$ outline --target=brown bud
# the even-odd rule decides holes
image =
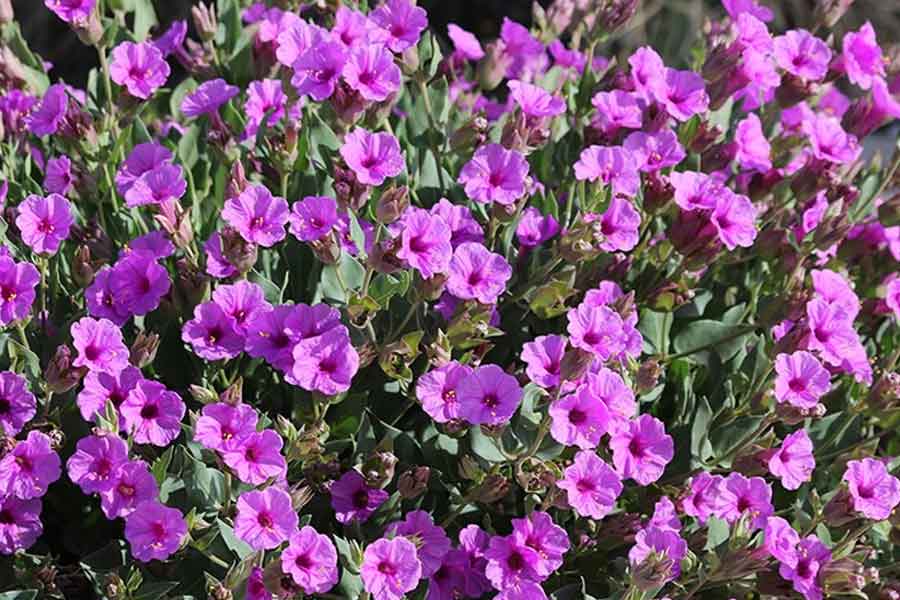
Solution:
[[[637,394],[643,394],[652,390],[658,385],[659,379],[664,371],[658,361],[653,359],[649,359],[641,363],[638,369],[635,381]]]
[[[815,7],[815,23],[821,24],[830,29],[841,19],[855,0],[817,0]]]
[[[659,554],[653,550],[642,562],[633,568],[631,576],[632,582],[637,588],[645,591],[661,587],[669,580],[675,566],[674,562],[665,553]]]
[[[235,198],[241,194],[249,185],[242,162],[238,160],[232,164],[230,178],[225,193],[225,199],[227,200]]]
[[[73,278],[78,285],[83,288],[87,287],[92,283],[94,276],[94,269],[92,264],[90,248],[86,245],[80,245],[73,254],[72,265],[71,269]]]
[[[824,509],[825,522],[832,527],[843,527],[860,519],[859,515],[855,512],[853,499],[850,493],[845,487],[841,487],[837,494],[828,502]]]
[[[130,349],[130,362],[140,370],[153,362],[156,356],[160,341],[159,335],[152,333],[147,333],[140,331]]]
[[[592,353],[579,348],[572,348],[566,351],[561,362],[560,371],[561,377],[563,381],[576,381],[582,377],[594,360],[594,356]]]
[[[826,414],[826,407],[822,404],[818,404],[814,407],[809,409],[795,407],[786,403],[778,403],[776,406],[776,416],[784,423],[788,425],[796,425],[803,422],[808,418],[815,420],[820,419]]]
[[[387,225],[396,221],[404,212],[409,205],[408,190],[407,186],[402,186],[398,187],[392,186],[383,193],[376,206],[376,218],[378,222]]]
[[[96,7],[85,20],[76,21],[72,23],[72,28],[82,43],[89,46],[95,46],[103,39],[104,30]]]
[[[221,232],[222,248],[223,254],[227,261],[235,267],[242,274],[249,272],[255,264],[258,256],[256,244],[246,241],[237,230],[229,226],[225,226]]]
[[[413,499],[418,497],[425,493],[428,487],[428,483],[430,478],[430,468],[426,466],[418,466],[403,472],[400,476],[398,482],[398,490],[402,497],[406,499]]]
[[[160,212],[154,218],[170,236],[177,247],[183,249],[188,247],[194,239],[192,223],[190,216],[190,207],[186,209],[182,208],[179,202],[174,200],[160,204],[158,208]]]
[[[867,406],[871,409],[879,411],[883,411],[896,406],[898,400],[900,400],[900,373],[892,372],[885,373],[874,383],[867,397]]]
[[[362,472],[369,486],[376,488],[383,488],[390,484],[394,477],[396,465],[398,461],[397,457],[393,453],[385,451],[374,451],[362,465]]]
[[[486,139],[489,124],[486,118],[481,115],[476,115],[470,119],[452,134],[450,140],[450,145],[453,150],[459,153],[466,153],[481,145]]]
[[[319,261],[327,265],[336,264],[340,259],[342,251],[341,245],[336,238],[333,231],[320,239],[309,242],[309,246]]]
[[[506,478],[499,474],[488,474],[477,490],[476,495],[478,501],[488,504],[496,502],[504,498],[508,494],[510,487],[510,483]]]
[[[218,401],[218,397],[215,392],[201,386],[191,384],[189,387],[189,391],[194,400],[203,404],[210,404]]]
[[[176,274],[173,295],[177,307],[184,314],[191,314],[195,306],[202,302],[207,293],[209,286],[209,278],[187,260],[182,258],[176,262]]]
[[[235,382],[223,391],[219,398],[221,402],[228,404],[232,406],[236,406],[242,403],[243,383],[243,377],[238,377]]]
[[[444,274],[439,273],[427,279],[417,281],[416,288],[420,297],[430,301],[434,301],[440,298],[444,291],[448,276]]]
[[[73,388],[79,383],[86,372],[86,368],[77,368],[72,365],[72,358],[71,351],[67,345],[60,345],[56,350],[54,355],[48,364],[44,372],[44,378],[47,383],[49,389],[54,393],[63,393]]]

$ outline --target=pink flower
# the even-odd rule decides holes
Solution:
[[[603,403],[608,410],[610,422],[608,428],[611,433],[630,427],[631,422],[637,409],[634,393],[619,374],[609,368],[603,367],[595,373],[589,372],[586,376],[586,381],[584,385],[588,394],[597,401]]]
[[[670,116],[679,121],[686,121],[694,115],[705,112],[709,104],[709,97],[706,92],[703,78],[693,71],[686,71],[666,68],[665,73],[665,87],[657,91],[656,99],[666,110]]]
[[[574,463],[566,468],[564,478],[557,481],[556,485],[567,492],[567,500],[578,515],[595,519],[601,519],[611,512],[619,495],[623,488],[620,478],[611,468],[592,451],[582,450],[576,454]]]
[[[813,453],[814,448],[811,440],[805,430],[801,429],[787,436],[779,449],[775,449],[768,461],[768,467],[770,472],[781,480],[782,485],[789,490],[796,490],[804,483],[811,480],[815,465],[815,461]]]
[[[118,468],[128,460],[128,448],[124,440],[116,435],[108,435],[100,436],[92,435],[80,439],[77,444],[75,453],[67,460],[67,471],[69,478],[81,488],[84,493],[89,494],[98,492],[102,493],[110,490],[115,484],[115,476]]]
[[[639,170],[643,172],[656,172],[665,168],[677,165],[685,158],[686,154],[677,137],[671,130],[666,129],[653,134],[649,134],[639,131],[631,133],[623,142],[624,149],[631,153]]]
[[[458,385],[459,416],[472,424],[481,424],[498,425],[508,422],[520,404],[524,392],[514,377],[507,374],[497,365],[488,364],[479,366]]]
[[[167,389],[163,384],[150,380],[141,380],[129,393],[127,398],[120,408],[127,430],[134,436],[134,441],[141,444],[146,443],[162,447],[166,446],[179,436],[181,429],[181,422],[186,411],[185,405],[178,394]]]
[[[847,482],[853,502],[853,509],[870,519],[880,521],[888,518],[894,509],[900,502],[900,480],[889,474],[884,463],[880,460],[873,458],[866,458],[859,460],[849,461],[842,480]]]
[[[862,151],[856,137],[845,132],[837,118],[824,114],[819,113],[810,119],[803,122],[803,131],[809,138],[814,158],[837,164],[846,164],[852,162],[858,158]]]
[[[859,344],[859,340],[845,309],[840,304],[831,303],[821,298],[815,298],[807,303],[806,311],[810,334],[807,344],[809,350],[817,351],[824,361],[833,366],[841,366],[843,362],[851,353],[854,347]]]
[[[297,531],[299,518],[292,506],[291,498],[288,493],[276,487],[271,486],[262,491],[254,490],[242,493],[237,501],[237,514],[234,521],[234,534],[256,550],[269,550],[277,547]]]
[[[114,472],[112,487],[100,493],[101,507],[108,519],[113,519],[130,515],[142,502],[154,500],[158,497],[159,491],[157,483],[146,462],[139,460],[124,462]]]
[[[539,87],[522,81],[514,80],[507,83],[512,99],[516,102],[527,117],[538,118],[551,118],[563,114],[566,110],[565,101],[551,94]]]
[[[637,245],[641,220],[640,215],[630,201],[615,195],[610,201],[608,208],[599,219],[599,228],[603,240],[599,245],[601,249],[608,252],[629,251]],[[589,215],[584,218],[588,220]]]
[[[648,102],[665,95],[667,90],[665,66],[660,56],[651,47],[645,46],[637,49],[629,58],[628,62],[631,68],[631,77],[638,95]]]
[[[226,313],[224,309],[214,302],[204,302],[195,307],[192,319],[185,323],[182,332],[182,340],[190,344],[197,355],[208,360],[230,359],[239,355],[245,346],[245,338],[238,329],[235,319]]]
[[[22,234],[22,239],[35,253],[50,255],[55,254],[64,240],[68,238],[71,226],[74,222],[70,203],[62,196],[56,193],[52,193],[46,197],[35,195],[30,195],[19,205],[16,225]]]
[[[526,545],[520,536],[514,534],[507,536],[494,536],[490,540],[488,549],[484,553],[487,560],[485,574],[496,589],[509,589],[516,588],[526,581],[533,581],[541,579],[536,570],[542,558],[537,551]]]
[[[585,450],[596,448],[602,436],[607,432],[610,419],[609,412],[604,403],[598,401],[591,393],[587,386],[581,386],[577,391],[553,402],[549,409],[549,413],[552,418],[550,432],[553,439],[562,444],[573,445]]]
[[[345,524],[355,521],[365,522],[390,496],[383,490],[369,487],[360,473],[354,470],[349,470],[331,485],[331,505],[335,512],[335,517],[338,522]]]
[[[273,196],[266,187],[254,183],[238,196],[227,201],[221,213],[223,219],[237,230],[246,241],[254,243],[264,247],[270,247],[284,239],[286,235],[285,226],[288,220],[289,210],[287,202],[283,198]]]
[[[524,343],[520,358],[527,364],[526,373],[532,382],[544,388],[553,388],[559,385],[561,365],[567,344],[566,338],[558,335],[537,336],[533,341]]]
[[[282,89],[282,81],[274,79],[264,79],[259,81],[254,81],[249,84],[247,91],[247,99],[244,105],[244,110],[248,118],[245,132],[246,136],[256,136],[261,127],[271,128],[276,127],[285,116],[288,98]]]
[[[0,427],[6,436],[16,436],[35,415],[37,406],[36,398],[28,389],[28,385],[25,378],[11,371],[2,371],[0,375]]]
[[[242,444],[231,447],[222,452],[222,457],[226,465],[231,468],[242,482],[255,486],[261,485],[270,479],[278,479],[284,475],[287,467],[285,459],[280,452],[284,441],[274,430],[265,429],[259,432],[254,432],[247,436]]]
[[[15,447],[0,460],[0,494],[26,500],[42,497],[47,493],[49,485],[59,479],[61,472],[61,460],[52,447],[50,437],[41,431],[31,430],[26,439],[16,443]]]
[[[121,330],[111,322],[105,319],[96,320],[89,317],[85,317],[71,325],[71,333],[74,345],[78,355],[73,362],[74,367],[85,367],[92,371],[117,375],[128,366],[129,352],[124,343]]]
[[[29,314],[36,295],[35,288],[40,280],[40,275],[37,269],[30,263],[26,262],[18,263],[8,256],[0,256],[0,325],[4,326],[16,320],[25,319]]]
[[[439,273],[444,273],[448,270],[453,251],[451,243],[451,232],[445,221],[439,216],[433,215],[427,210],[411,207],[404,213],[401,222],[401,244],[396,256],[407,262],[409,266],[419,271],[423,279],[428,279]]]
[[[732,192],[726,188],[722,188],[724,193],[720,196],[712,213],[711,220],[722,243],[731,251],[738,246],[745,247],[752,246],[757,234],[756,225],[757,212],[755,207],[748,197]]]
[[[664,424],[659,420],[649,415],[643,415],[630,422],[628,428],[623,428],[612,434],[610,445],[613,455],[613,462],[617,472],[623,478],[631,478],[641,485],[648,485],[661,477],[666,466],[674,456],[674,443],[672,437],[666,433]]]
[[[0,554],[11,555],[18,551],[27,549],[34,544],[43,532],[43,528],[40,516],[42,505],[39,499],[22,500],[11,496],[0,499]]]
[[[876,32],[868,20],[858,31],[847,33],[842,40],[843,60],[843,66],[847,73],[848,79],[862,89],[867,90],[871,88],[875,79],[885,77],[885,69],[883,53],[876,39]]]
[[[687,554],[688,546],[686,541],[676,532],[669,530],[651,526],[638,532],[635,537],[635,544],[630,550],[628,554],[629,561],[633,567],[637,568],[652,555],[658,558],[665,557],[669,562],[670,566],[667,572],[661,575],[660,581],[668,582],[677,579],[681,573],[681,562]]]
[[[819,81],[825,77],[831,57],[831,51],[826,43],[822,40],[803,29],[787,31],[785,34],[774,39],[774,55],[776,62],[780,68],[802,79],[810,81]]]
[[[451,543],[442,527],[435,525],[432,517],[428,512],[421,510],[415,510],[406,514],[404,520],[390,524],[386,530],[386,534],[391,537],[404,536],[416,545],[418,558],[422,566],[422,578],[431,577],[441,566],[443,560],[451,548]]]
[[[142,562],[148,562],[152,560],[164,560],[168,558],[178,550],[188,530],[186,521],[179,510],[164,505],[155,500],[150,500],[140,504],[125,520],[125,536],[131,547],[131,552],[135,559]]]
[[[447,25],[448,34],[455,48],[455,53],[469,60],[477,61],[482,59],[485,54],[483,49],[477,37],[470,32],[463,29],[455,24],[452,23]]]
[[[819,400],[830,388],[830,375],[814,355],[804,351],[798,351],[792,354],[780,354],[776,357],[775,368],[776,373],[775,390],[775,396],[778,402],[786,402],[799,408],[814,408]]]
[[[885,298],[885,302],[888,308],[893,311],[894,315],[897,320],[900,320],[900,278],[895,278],[888,283],[886,287]]]
[[[395,63],[393,56],[386,47],[376,44],[358,46],[352,49],[342,69],[343,78],[347,85],[365,99],[374,102],[381,102],[400,90],[402,79],[400,69]]]
[[[349,167],[353,170],[359,182],[366,185],[380,186],[387,178],[397,176],[404,170],[405,162],[398,141],[394,136],[388,133],[373,133],[361,128],[356,128],[346,136],[344,143],[340,149],[340,154]]]
[[[584,302],[576,308],[571,310],[567,314],[568,323],[567,330],[570,336],[570,345],[593,353],[602,360],[607,360],[623,351],[626,344],[626,340],[623,335],[625,327],[620,315],[607,306],[592,306]]]
[[[821,600],[823,596],[820,584],[820,574],[831,561],[832,557],[831,551],[814,535],[809,535],[798,542],[796,549],[796,564],[782,563],[779,569],[779,574],[784,578],[792,582],[795,590],[802,594],[808,600]]]
[[[360,572],[365,590],[372,595],[373,600],[399,600],[406,597],[406,593],[416,588],[422,573],[422,567],[417,555],[415,545],[402,536],[391,539],[382,538],[366,547]]]
[[[738,148],[736,158],[743,168],[765,172],[772,168],[770,156],[771,148],[763,132],[761,122],[756,114],[752,113],[738,123],[735,134],[735,141]]]
[[[235,406],[222,402],[205,405],[197,421],[194,431],[194,439],[208,449],[223,452],[240,447],[245,439],[256,431],[258,416],[254,408],[246,404],[239,404]]]
[[[724,480],[721,476],[712,475],[704,471],[693,477],[689,481],[689,494],[682,499],[682,508],[687,515],[697,518],[700,523],[704,524],[710,516],[715,515],[717,511],[718,499],[720,488]]]
[[[379,29],[374,33],[374,40],[385,44],[392,52],[401,53],[417,44],[422,32],[428,25],[427,12],[409,0],[388,0],[370,13],[369,18]]]
[[[458,181],[465,187],[466,195],[472,200],[485,204],[495,202],[504,205],[511,205],[526,193],[526,179],[529,169],[528,163],[520,153],[514,150],[508,150],[498,144],[488,144],[479,148],[470,161],[463,166]]]
[[[44,0],[44,5],[62,20],[68,23],[79,25],[87,22],[96,4],[96,0]]]
[[[44,186],[47,191],[53,194],[59,194],[65,196],[73,188],[74,179],[71,168],[71,160],[64,155],[59,157],[48,160],[45,173]]]
[[[610,186],[615,194],[620,194],[631,197],[635,196],[640,186],[640,178],[637,165],[633,154],[620,147],[590,146],[582,151],[578,161],[574,165],[576,179],[602,183]]]
[[[218,78],[200,84],[195,90],[185,96],[181,105],[181,111],[185,116],[190,118],[205,115],[211,115],[217,112],[219,108],[229,100],[240,93],[240,88],[228,84],[224,79]]]
[[[732,19],[738,19],[741,15],[748,14],[764,22],[769,22],[773,20],[774,16],[773,12],[768,8],[757,4],[756,0],[723,0],[722,4]]]
[[[159,88],[165,84],[170,74],[170,68],[159,49],[148,42],[135,43],[131,42],[124,42],[113,48],[110,69],[110,78],[119,85],[126,87],[130,95],[140,99],[146,100]]]
[[[455,361],[451,361],[447,364],[430,371],[419,378],[416,387],[416,396],[422,405],[423,410],[436,422],[443,423],[460,418],[459,410],[458,391],[460,383],[472,374],[472,368]]]
[[[491,252],[481,244],[473,242],[466,242],[457,247],[450,262],[447,290],[456,297],[466,300],[474,300],[487,305],[494,304],[506,288],[506,283],[512,275],[512,269],[502,256]]]
[[[311,391],[316,391],[331,396],[348,390],[359,366],[359,355],[351,344],[346,327],[330,329],[319,336],[305,339],[297,343],[293,351],[294,362],[289,382]]]
[[[321,102],[331,97],[340,78],[348,59],[348,52],[342,43],[336,41],[317,44],[302,54],[293,65],[294,75],[291,81],[299,95],[309,95],[314,101]],[[340,8],[346,10],[344,6]]]
[[[750,523],[755,528],[765,527],[766,519],[775,512],[771,502],[772,490],[768,483],[760,477],[754,477],[748,478],[739,473],[730,473],[718,487],[718,494],[716,506],[716,516],[732,524],[744,515],[749,515],[751,519]]]
[[[331,540],[325,535],[318,533],[312,526],[305,526],[291,535],[288,547],[282,552],[281,559],[282,570],[286,573],[290,574],[295,583],[307,594],[325,594],[338,583],[337,552]]]
[[[595,122],[607,135],[613,135],[621,128],[636,129],[641,127],[643,122],[643,112],[642,107],[636,94],[618,90],[613,90],[608,92],[599,92],[592,97],[592,104],[597,110],[595,117]]]

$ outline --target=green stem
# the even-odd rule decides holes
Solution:
[[[110,73],[109,65],[106,55],[106,47],[97,45],[97,51],[103,77],[104,89],[107,101],[108,111],[108,117],[114,122],[115,107],[113,97]]]
[[[433,113],[433,109],[425,80],[420,77],[418,81],[419,89],[425,103],[426,113],[429,123],[430,129],[435,132],[439,132]],[[441,151],[436,144],[429,139],[429,145],[435,159],[439,183],[442,192],[447,189],[445,182],[442,165],[443,163]]]
[[[667,356],[663,362],[670,362],[682,358],[707,350],[709,350],[747,334],[753,332],[757,329],[758,325],[747,325],[738,329],[734,332],[723,338],[718,339],[698,347],[694,348],[672,355]]]
[[[422,301],[418,300],[413,303],[401,323],[391,331],[387,338],[387,343],[392,343],[408,324],[415,314]]]

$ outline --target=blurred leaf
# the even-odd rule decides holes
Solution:
[[[663,355],[667,354],[669,343],[669,337],[674,318],[673,313],[662,313],[646,309],[640,311],[640,321],[638,327],[645,341],[651,345],[652,353]]]
[[[155,10],[151,0],[133,0],[134,4],[134,21],[133,30],[136,41],[145,41],[149,32],[158,22]]]
[[[36,598],[38,594],[38,590],[15,590],[6,592],[0,593],[0,600],[32,600]]]
[[[246,542],[236,537],[233,528],[221,520],[217,520],[217,525],[222,539],[230,550],[235,553],[240,560],[244,560],[255,551]]]
[[[346,252],[342,252],[339,262],[335,265],[327,265],[322,270],[320,285],[321,295],[325,298],[346,304],[349,299],[349,293],[361,289],[365,275],[365,269],[355,258]]]
[[[691,322],[676,335],[673,345],[675,351],[679,353],[692,353],[705,349],[715,349],[722,361],[727,361],[737,353],[744,343],[744,339],[750,332],[742,333],[748,328],[743,325],[733,325],[704,319]]]
[[[730,528],[727,522],[717,517],[713,516],[708,519],[708,528],[707,541],[705,549],[709,551],[713,550],[728,540],[730,536]]]

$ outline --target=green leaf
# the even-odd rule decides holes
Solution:
[[[706,350],[715,349],[722,361],[726,361],[733,357],[741,348],[749,332],[746,325],[731,325],[716,321],[701,319],[690,323],[675,337],[673,345],[676,352],[689,355]]]
[[[237,538],[232,527],[221,520],[217,520],[217,524],[222,539],[226,545],[240,560],[244,560],[247,556],[251,555],[254,551],[246,542]]]
[[[38,596],[38,590],[15,590],[7,592],[0,593],[0,600],[32,600]]]
[[[730,538],[730,529],[728,523],[721,519],[713,516],[709,518],[707,525],[708,528],[707,541],[705,548],[707,550],[713,550]]]
[[[155,10],[151,0],[133,0],[134,4],[134,25],[133,30],[136,41],[145,41],[149,32],[158,22]]]
[[[668,353],[669,337],[674,319],[673,313],[663,313],[654,311],[647,309],[640,311],[640,320],[638,328],[643,336],[645,342],[651,345],[652,353],[664,355]]]
[[[200,156],[199,151],[200,127],[196,124],[189,126],[181,138],[178,143],[178,156],[185,169],[193,169],[194,165],[198,162]]]
[[[365,269],[354,257],[344,251],[338,263],[324,267],[322,271],[319,291],[324,298],[343,303],[348,303],[350,293],[361,288],[365,275]]]
[[[369,296],[375,300],[383,308],[388,308],[392,298],[397,295],[401,296],[405,295],[411,282],[410,272],[405,269],[394,274],[380,274],[375,277],[369,287]]]
[[[172,460],[174,450],[174,446],[170,446],[163,454],[154,461],[151,470],[157,482],[157,484],[161,486],[166,477],[167,472]]]
[[[705,462],[713,457],[713,450],[708,438],[709,430],[709,426],[713,416],[713,412],[705,396],[699,400],[692,424],[691,431],[691,451],[692,457],[701,462]]]

